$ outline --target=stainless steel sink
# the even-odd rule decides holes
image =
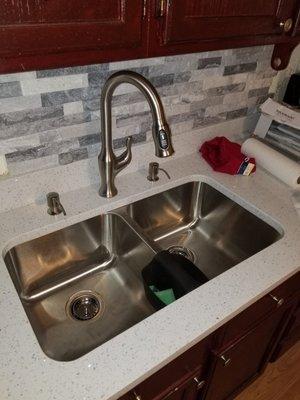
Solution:
[[[172,252],[181,254],[192,260],[207,277],[211,279],[275,242],[281,236],[278,231],[236,203],[205,183],[190,182],[121,208],[112,213],[98,216],[47,235],[16,246],[5,254],[6,264],[33,329],[42,348],[47,355],[56,360],[68,361],[79,357],[155,312],[145,295],[141,274],[143,267],[147,265],[159,250],[168,249]]]
[[[270,245],[279,239],[281,235],[278,231],[206,183],[190,182],[134,203],[118,211],[127,214],[137,224],[148,239],[155,242],[157,250],[162,249],[180,253],[191,259],[207,277],[211,279]]]
[[[99,216],[14,247],[5,255],[5,261],[34,331],[43,350],[48,356],[56,360],[66,361],[75,359],[150,315],[154,310],[145,297],[140,271],[154,256],[153,250],[144,242],[122,218],[112,214]]]

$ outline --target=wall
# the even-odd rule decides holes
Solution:
[[[30,72],[0,76],[0,154],[6,154],[10,172],[12,176],[74,162],[97,155],[100,148],[100,93],[105,80],[115,71],[126,69],[137,71],[149,79],[155,86],[160,94],[175,141],[177,136],[204,127],[219,125],[227,121],[247,116],[251,127],[257,118],[257,105],[264,101],[276,72],[271,69],[270,62],[273,46],[257,47],[120,62],[69,68]],[[133,135],[136,146],[151,139],[151,120],[148,105],[134,87],[129,85],[122,85],[117,90],[113,100],[113,129],[114,147],[118,149],[123,147],[126,136]]]
[[[300,72],[300,45],[298,45],[294,50],[289,63],[288,67],[284,70],[279,72],[275,78],[271,86],[271,90],[276,95],[274,96],[276,100],[281,101],[283,100],[286,89],[290,76],[294,73]]]

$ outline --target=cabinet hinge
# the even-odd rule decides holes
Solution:
[[[157,17],[165,17],[168,9],[169,8],[171,4],[171,0],[158,0],[157,11]]]
[[[147,14],[147,0],[142,0],[143,2],[142,17],[144,19],[146,18]]]

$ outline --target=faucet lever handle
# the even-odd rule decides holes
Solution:
[[[132,157],[132,136],[129,136],[126,140],[126,150],[120,155],[116,157],[116,161],[117,161],[116,165],[116,169],[118,172],[128,165],[131,161]]]

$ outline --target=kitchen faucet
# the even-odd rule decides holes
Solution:
[[[137,73],[129,71],[121,71],[112,75],[106,82],[102,90],[101,103],[101,136],[102,146],[101,151],[98,157],[98,162],[101,180],[101,184],[99,192],[100,196],[110,198],[117,194],[117,190],[114,181],[117,174],[131,162],[132,156],[131,148],[132,144],[132,137],[128,137],[126,141],[126,149],[121,155],[117,156],[113,153],[112,142],[112,97],[115,90],[121,83],[129,83],[137,87],[145,96],[150,106],[153,119],[153,125],[152,130],[155,147],[155,155],[159,157],[167,157],[175,153],[171,141],[171,133],[165,117],[163,107],[157,92],[150,82],[141,75]]]

